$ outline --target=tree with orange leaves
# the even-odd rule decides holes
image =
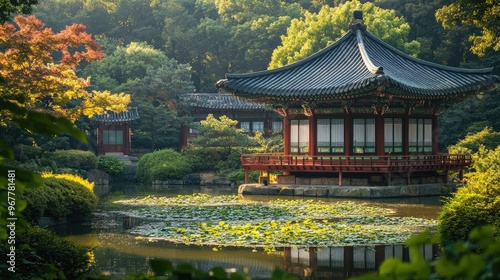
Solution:
[[[90,62],[101,59],[104,55],[95,41],[86,31],[84,25],[76,24],[67,27],[59,33],[55,33],[34,16],[17,16],[14,20],[14,24],[6,23],[0,26],[0,76],[3,80],[0,86],[0,99],[4,102],[9,102],[26,110],[49,114],[55,117],[65,117],[72,121],[84,115],[90,117],[95,114],[100,114],[106,111],[124,111],[130,100],[130,96],[123,94],[112,94],[106,91],[102,92],[94,91],[89,92],[86,88],[90,85],[90,78],[81,78],[76,75],[76,68],[83,62]],[[2,122],[9,121],[9,114],[2,111],[0,117]]]

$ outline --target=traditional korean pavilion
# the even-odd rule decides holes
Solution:
[[[193,122],[198,125],[201,120],[207,119],[208,114],[212,114],[217,118],[224,115],[234,120],[238,120],[238,127],[242,129],[247,133],[261,132],[266,137],[270,137],[275,134],[283,132],[283,122],[282,117],[271,109],[262,104],[248,101],[230,94],[220,93],[187,93],[180,96],[181,101],[187,109],[189,115],[193,117]],[[197,130],[193,127],[181,127],[181,147],[188,146],[197,135]]]
[[[410,56],[385,43],[366,30],[361,11],[353,11],[354,18],[347,33],[335,43],[309,57],[284,67],[247,74],[226,74],[226,78],[215,83],[218,89],[246,99],[271,105],[284,119],[284,154],[254,154],[242,155],[242,164],[247,176],[249,170],[280,171],[298,177],[335,177],[340,186],[345,178],[362,178],[361,184],[373,185],[412,184],[428,182],[448,181],[448,176],[440,176],[452,170],[461,171],[471,165],[470,156],[462,154],[456,155],[438,153],[438,115],[451,105],[483,91],[492,90],[500,80],[498,76],[492,75],[492,68],[482,69],[469,69],[450,67],[421,60]]]
[[[110,112],[93,117],[93,121],[97,123],[96,134],[97,146],[98,154],[106,154],[129,155],[131,154],[131,131],[129,125],[130,122],[139,118],[137,107],[128,108],[128,111],[119,113]]]

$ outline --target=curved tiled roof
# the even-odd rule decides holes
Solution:
[[[112,123],[121,122],[126,122],[134,120],[139,119],[139,115],[137,107],[131,107],[130,109],[129,107],[127,112],[119,112],[121,113],[110,112],[103,114],[94,116],[91,120],[98,122]]]
[[[342,99],[350,96],[368,94],[373,92],[386,93],[402,98],[435,99],[453,95],[483,90],[500,81],[499,77],[491,74],[493,68],[479,69],[469,69],[450,67],[429,62],[409,56],[384,42],[365,30],[365,26],[358,20],[343,37],[333,44],[307,58],[280,68],[245,74],[226,74],[226,78],[217,82],[216,86],[220,91],[232,93],[236,95],[258,100],[281,99],[299,99],[305,101],[312,101],[319,98],[330,99]]]
[[[265,110],[265,106],[261,104],[247,101],[237,97],[230,94],[220,93],[187,93],[181,95],[180,98],[190,107],[194,108],[207,109],[230,110]]]

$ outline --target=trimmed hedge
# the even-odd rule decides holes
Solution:
[[[126,166],[124,162],[119,160],[119,159],[109,156],[108,156],[103,155],[98,157],[98,169],[103,171],[113,176],[120,175],[124,172]]]
[[[58,168],[67,168],[88,170],[97,168],[98,164],[98,160],[94,153],[89,151],[75,150],[58,150],[53,152],[49,153],[49,158],[55,161]]]
[[[45,174],[43,184],[38,187],[30,189],[26,189],[23,194],[23,198],[27,202],[27,206],[23,213],[27,221],[36,224],[42,216],[50,217],[57,221],[66,218],[71,218],[79,220],[88,218],[96,207],[98,199],[93,192],[93,184],[77,176],[69,174],[59,174],[55,175],[49,174]]]
[[[146,182],[151,182],[157,180],[163,181],[170,179],[184,179],[184,177],[192,171],[191,162],[179,153],[170,149],[163,150],[157,151],[143,155],[140,159],[137,166],[136,178],[141,181]]]

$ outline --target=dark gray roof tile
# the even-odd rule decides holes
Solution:
[[[139,119],[139,115],[137,107],[132,107],[127,109],[129,110],[126,112],[117,113],[113,112],[108,112],[104,114],[94,116],[91,120],[98,122],[111,123],[122,122],[126,122],[134,120]]]
[[[180,99],[187,104],[190,108],[210,109],[227,110],[264,110],[265,106],[261,104],[247,101],[237,97],[230,94],[218,93],[188,93],[180,95]]]
[[[216,87],[223,92],[227,92],[250,99],[262,99],[266,97],[283,97],[289,99],[311,100],[320,96],[327,98],[343,98],[354,93],[362,94],[372,92],[379,84],[383,84],[385,92],[403,97],[408,95],[412,98],[436,98],[481,90],[500,81],[499,77],[491,74],[493,68],[477,69],[468,69],[445,66],[433,63],[412,57],[400,51],[377,38],[358,24],[335,43],[305,59],[280,68],[245,74],[226,74],[226,78],[217,82]]]

